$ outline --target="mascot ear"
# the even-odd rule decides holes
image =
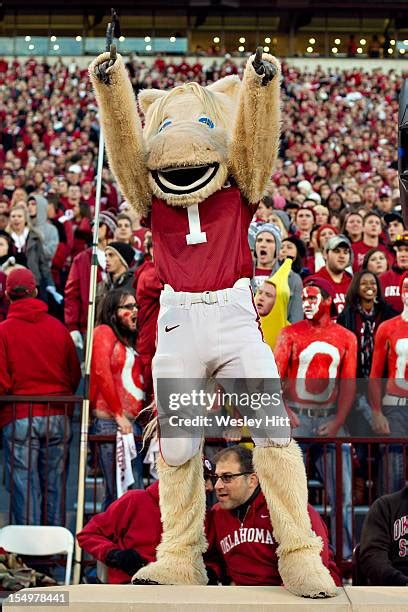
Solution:
[[[145,116],[148,109],[151,105],[154,102],[158,99],[166,95],[166,91],[155,89],[146,89],[141,91],[138,95],[138,101],[142,111]]]
[[[207,87],[211,92],[218,93],[222,93],[233,99],[237,96],[240,90],[241,84],[240,78],[236,75],[231,75],[220,79],[213,83]]]

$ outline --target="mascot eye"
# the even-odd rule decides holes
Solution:
[[[172,124],[172,121],[170,120],[167,120],[163,121],[159,128],[158,132],[160,132]]]
[[[212,120],[209,117],[203,116],[198,119],[199,122],[204,124],[206,125],[211,129],[215,128],[214,127],[214,124]]]

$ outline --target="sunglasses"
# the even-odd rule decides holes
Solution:
[[[124,304],[117,307],[117,310],[122,309],[124,309],[130,311],[137,310],[138,308],[137,304],[135,303],[127,303],[129,304]]]

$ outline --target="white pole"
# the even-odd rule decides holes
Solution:
[[[83,525],[85,498],[85,478],[88,444],[89,408],[89,393],[90,371],[92,352],[92,346],[95,312],[95,299],[98,261],[97,256],[98,236],[103,163],[104,159],[104,139],[101,125],[100,130],[97,173],[96,194],[91,262],[89,297],[85,353],[85,382],[84,397],[82,406],[80,444],[77,503],[76,524],[76,534],[82,530]],[[78,544],[77,540],[75,540],[75,550],[73,580],[73,584],[79,584],[81,572],[81,568],[82,550]]]

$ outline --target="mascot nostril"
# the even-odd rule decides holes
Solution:
[[[278,154],[280,126],[280,62],[260,48],[248,60],[241,80],[236,76],[225,77],[204,88],[197,83],[187,83],[168,91],[149,89],[139,92],[138,101],[146,120],[143,131],[130,81],[120,54],[111,65],[109,52],[101,55],[89,66],[99,108],[110,166],[125,198],[142,216],[150,213],[156,272],[164,286],[157,328],[157,347],[152,366],[160,433],[160,456],[157,463],[160,487],[160,505],[163,533],[155,561],[140,569],[132,581],[139,584],[207,584],[208,579],[203,559],[207,546],[204,534],[205,496],[201,455],[202,441],[197,431],[180,433],[168,430],[170,402],[160,391],[163,381],[179,392],[192,379],[203,379],[207,376],[247,383],[261,378],[266,385],[274,380],[279,387],[279,376],[272,350],[262,341],[249,282],[254,267],[248,241],[249,226],[272,172]],[[286,588],[297,595],[307,597],[334,596],[338,591],[320,556],[322,542],[312,530],[307,508],[307,483],[301,450],[291,438],[289,419],[281,402],[267,413],[278,414],[285,424],[279,433],[274,429],[252,430],[256,445],[253,456],[255,470],[267,503],[276,542],[280,576]]]

